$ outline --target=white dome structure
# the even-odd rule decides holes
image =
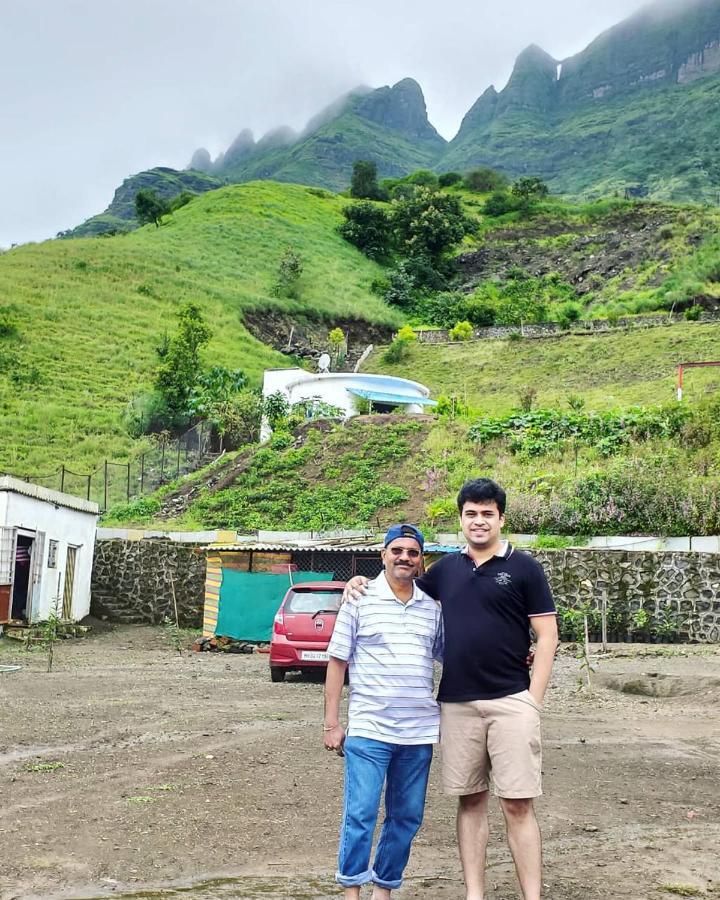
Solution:
[[[437,404],[429,396],[430,390],[420,383],[395,376],[361,373],[314,373],[298,368],[265,370],[263,385],[263,398],[280,392],[291,406],[304,401],[313,401],[330,405],[341,409],[346,419],[360,413],[358,406],[361,399],[371,403],[373,411],[384,412],[400,408],[405,414],[417,414]],[[267,440],[271,433],[267,420],[263,420],[261,431],[261,440]]]

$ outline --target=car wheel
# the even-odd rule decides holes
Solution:
[[[283,682],[285,678],[285,669],[277,667],[270,667],[270,671],[271,681],[275,683]]]

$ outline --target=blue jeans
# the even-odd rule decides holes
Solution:
[[[432,751],[432,744],[401,745],[359,737],[348,737],[344,743],[345,761],[344,809],[341,830],[336,881],[345,888],[372,882],[389,890],[400,888],[404,869],[409,858],[411,844],[422,822]],[[370,868],[371,847],[384,783],[385,787],[385,818],[375,854],[374,866]]]

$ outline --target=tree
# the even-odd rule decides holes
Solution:
[[[291,246],[287,246],[278,266],[278,271],[277,280],[273,288],[274,295],[278,297],[285,297],[297,299],[299,292],[299,287],[298,283],[303,271],[303,263],[301,257]]]
[[[170,420],[171,427],[175,427],[187,421],[191,415],[190,398],[197,383],[201,367],[200,349],[208,343],[211,333],[210,329],[203,319],[199,306],[193,303],[186,303],[178,313],[179,326],[177,332],[168,342],[167,349],[156,370],[154,386],[163,398]]]
[[[384,361],[391,364],[401,362],[407,358],[410,348],[417,339],[417,335],[410,325],[404,325],[395,336],[391,344],[385,352],[383,356]]]
[[[438,183],[440,187],[449,187],[463,181],[463,176],[457,172],[448,172],[438,175]]]
[[[350,193],[351,197],[358,199],[377,200],[383,199],[383,193],[378,183],[377,176],[377,167],[375,161],[359,160],[354,162],[351,182]]]
[[[355,246],[371,259],[378,260],[383,260],[389,255],[391,243],[391,223],[386,210],[370,202],[366,201],[345,206],[342,211],[346,221],[339,226],[338,231],[343,238]]]
[[[506,190],[508,183],[507,178],[502,174],[488,167],[479,167],[466,174],[463,181],[465,188],[470,191],[483,193]]]
[[[142,189],[135,195],[135,214],[138,221],[142,224],[154,223],[159,228],[162,217],[170,212],[170,204],[165,200],[159,197],[155,191],[151,189]]]
[[[337,365],[340,365],[342,356],[344,360],[345,352],[345,335],[341,328],[337,327],[328,332],[328,340]]]
[[[461,240],[468,231],[468,223],[464,215],[460,201],[457,197],[432,191],[426,188],[419,188],[412,197],[393,202],[392,220],[399,249],[409,257],[427,256],[436,266],[445,253]]]
[[[549,189],[543,180],[538,177],[523,177],[514,182],[511,189],[512,193],[527,203],[546,197],[549,193]]]

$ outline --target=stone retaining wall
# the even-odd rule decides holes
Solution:
[[[579,333],[583,334],[655,327],[686,321],[683,315],[659,314],[661,315],[626,317],[620,318],[614,326],[606,319],[579,320],[571,323],[565,328],[558,323],[550,322],[523,325],[522,337],[535,338],[562,335],[570,333]],[[520,334],[520,326],[491,326],[474,328],[472,340],[505,339],[514,334]],[[419,341],[432,344],[451,342],[446,329],[417,331]],[[705,323],[720,322],[720,313],[703,312],[698,322]]]
[[[652,624],[668,616],[676,618],[679,638],[686,641],[720,643],[720,555],[707,553],[625,551],[601,549],[578,549],[574,550],[531,550],[545,568],[556,600],[564,606],[575,606],[590,600],[599,608],[604,597],[607,601],[610,632],[617,639],[631,632],[633,616],[641,607],[646,610]],[[172,587],[174,583],[181,624],[197,628],[201,625],[204,594],[206,548],[159,540],[132,541],[104,540],[97,541],[92,586],[92,613],[115,621],[160,624],[166,616],[173,617]]]
[[[650,620],[650,634],[654,633],[653,624],[669,618],[677,622],[679,638],[684,641],[720,643],[720,555],[704,553],[620,551],[604,550],[532,550],[533,554],[546,570],[556,601],[565,606],[573,606],[591,600],[599,610],[604,598],[607,602],[609,630],[617,639],[633,631],[632,618],[641,607],[648,613]],[[592,589],[582,583],[591,582]]]
[[[132,541],[115,539],[96,541],[91,590],[91,614],[118,622],[160,624],[166,617],[174,621],[173,589],[176,597],[180,625],[184,627],[201,627],[206,567],[206,549],[164,540],[142,540]]]

